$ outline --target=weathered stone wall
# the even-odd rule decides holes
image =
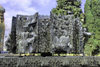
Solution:
[[[12,30],[10,38],[11,38],[9,43],[6,44],[11,45],[8,49],[11,47],[10,53],[12,51],[14,54],[13,50],[14,51],[13,49],[15,49],[15,53],[30,53],[34,52],[35,53],[39,53],[37,52],[44,53],[42,52],[46,53],[50,52],[51,53],[63,53],[61,52],[68,53],[83,53],[83,32],[82,25],[80,21],[80,19],[76,18],[72,15],[68,15],[62,16],[61,15],[57,16],[51,13],[50,17],[48,16],[40,15],[39,16],[37,12],[35,15],[28,16],[22,15],[17,15],[17,17],[13,17]]]
[[[50,52],[51,52],[51,47],[52,49],[51,44],[50,42],[52,41],[50,40],[51,38],[50,34],[51,36],[50,30],[51,28],[50,27],[52,22],[50,21],[50,17],[49,16],[39,15],[38,18],[38,38],[39,44],[38,42],[39,48],[38,46],[39,52],[47,52],[45,53]]]
[[[72,52],[73,46],[72,37],[73,39],[73,23],[75,22],[74,19],[71,18],[75,16],[71,15],[63,16],[56,16],[52,14],[51,18],[52,17],[51,21],[52,23],[52,42],[53,40],[52,45],[54,49],[54,51],[58,51],[59,53],[59,50],[66,51],[64,52],[71,53]]]
[[[83,35],[84,33],[82,25],[82,23],[81,23],[79,18],[75,18],[75,23],[73,25],[73,41],[74,51],[73,49],[74,53],[78,54],[81,53],[85,52],[84,51],[84,41],[83,37],[85,37]]]
[[[17,17],[16,30],[16,41],[17,49],[17,53],[31,53],[32,51],[36,51],[37,48],[38,50],[37,46],[38,44],[37,43],[39,42],[35,42],[39,40],[37,40],[38,36],[38,26],[37,28],[38,24],[37,19],[38,15],[36,12],[36,14],[32,16],[28,16],[18,15]]]
[[[14,53],[28,53],[35,52],[33,53],[44,52],[50,52],[51,50],[50,35],[50,20],[49,16],[38,15],[38,13],[34,14],[36,15],[29,16],[21,15],[17,15],[17,17],[13,17],[12,24],[12,29],[10,37],[7,42],[6,44],[8,48],[7,50]],[[14,51],[16,52],[13,52]]]
[[[75,16],[74,15],[70,15],[60,16],[62,15],[57,16],[53,14],[51,14],[51,20],[52,26],[51,24],[52,29],[51,27],[52,31],[52,34],[51,32],[52,36],[52,46],[54,49],[54,51],[59,51],[57,52],[61,51],[59,52],[63,51],[67,53],[78,53],[76,54],[81,53],[83,52],[83,44],[84,46],[83,41],[84,43],[83,38],[83,32],[82,23],[81,23],[79,18],[75,18]]]
[[[37,38],[38,38],[37,34],[38,35],[37,25],[38,27],[37,23],[38,25],[37,20],[37,18],[38,14],[36,13],[35,15],[29,16],[21,15],[17,15],[17,17],[13,17],[12,24],[11,34],[10,35],[6,43],[7,49],[9,52],[14,53],[29,53],[33,51],[37,52],[36,51],[37,48],[38,50],[37,46],[38,42]],[[32,48],[33,47],[35,48]]]
[[[0,58],[0,67],[99,67],[100,65],[100,57],[4,57]]]

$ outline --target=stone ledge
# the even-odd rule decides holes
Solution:
[[[91,57],[93,56],[89,57],[76,56],[68,57],[70,56],[66,57],[35,57],[29,56],[31,57],[0,57],[0,67],[99,67],[100,65],[100,57]]]

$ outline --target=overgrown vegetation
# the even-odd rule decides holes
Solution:
[[[100,47],[100,0],[86,0],[85,9],[85,26],[89,29],[87,30],[93,34],[92,36],[91,36],[86,44],[85,49],[85,53],[89,55],[95,55],[99,53],[100,53],[100,49],[99,51],[100,48],[96,48],[99,47]]]
[[[63,15],[74,14],[75,17],[78,17],[76,16],[83,18],[82,10],[80,9],[81,1],[82,0],[75,1],[77,0],[57,0],[57,4],[56,8],[55,8],[51,11],[57,15],[60,15],[58,14]]]

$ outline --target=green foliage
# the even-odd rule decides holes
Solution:
[[[91,36],[86,44],[85,49],[85,53],[89,55],[90,55],[94,54],[92,52],[97,48],[95,47],[100,46],[100,0],[86,0],[85,9],[85,23],[86,21],[85,25],[88,29],[88,31],[94,34],[96,34]]]
[[[77,2],[78,1],[74,2],[74,5],[78,7],[80,7],[81,3],[81,1]]]
[[[81,1],[71,0],[57,0],[57,7],[53,9],[52,8],[52,13],[57,14],[55,15],[60,15],[58,14],[63,15],[74,14],[76,18],[77,16],[80,17],[80,15],[82,12],[81,8],[80,10]]]
[[[98,15],[100,18],[100,0],[92,0],[91,2],[91,6],[93,15],[97,17]]]

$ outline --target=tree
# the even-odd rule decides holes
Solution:
[[[60,15],[58,14],[63,15],[74,14],[75,17],[83,17],[82,16],[81,13],[82,15],[82,10],[80,9],[81,1],[82,0],[57,0],[57,7],[53,9],[52,8],[52,13],[57,14],[55,15]],[[80,15],[81,15],[81,16],[80,16]]]
[[[94,34],[95,35],[93,35],[89,38],[87,43],[86,44],[85,49],[85,53],[89,55],[95,55],[92,53],[95,53],[94,51],[98,45],[98,47],[100,47],[99,43],[100,45],[100,0],[86,0],[85,9],[85,25],[88,29],[88,31]],[[100,53],[100,51],[96,52],[96,53]]]

